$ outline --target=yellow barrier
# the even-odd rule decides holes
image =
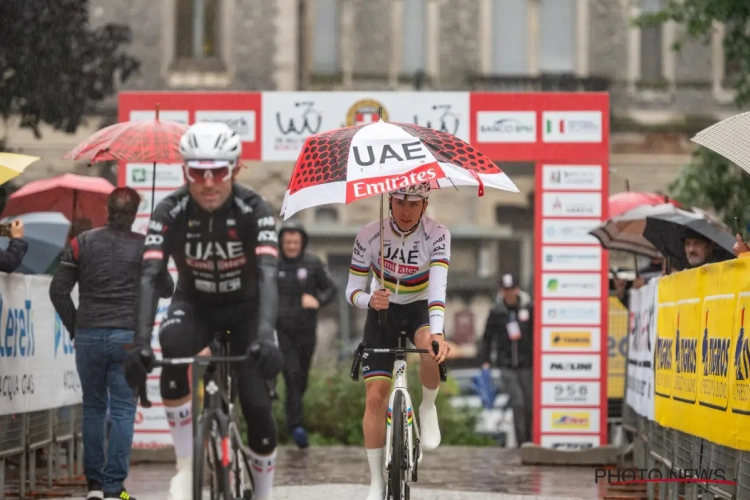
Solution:
[[[750,259],[737,259],[669,275],[659,280],[657,326],[655,353],[655,419],[659,424],[739,450],[750,451],[750,421],[750,350],[745,329],[746,306],[750,306]]]
[[[607,397],[610,399],[620,399],[624,398],[625,390],[625,382],[627,358],[627,346],[628,324],[629,311],[624,307],[617,297],[611,296],[609,299],[608,322],[608,357],[607,380]]]

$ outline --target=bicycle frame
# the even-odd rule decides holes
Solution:
[[[412,401],[408,392],[407,381],[407,371],[406,352],[402,351],[397,351],[394,366],[394,376],[393,387],[389,397],[388,410],[388,414],[391,418],[387,418],[386,425],[386,441],[384,453],[385,468],[387,469],[392,460],[392,435],[393,429],[391,424],[395,396],[397,392],[402,392],[406,406],[408,459],[408,463],[409,473],[415,469],[415,465],[421,462],[422,455],[422,451],[419,445],[419,432],[416,413],[413,409]],[[403,333],[399,339],[399,349],[403,349],[405,336]],[[411,482],[411,474],[407,474],[407,482]],[[401,411],[400,408],[395,411]]]

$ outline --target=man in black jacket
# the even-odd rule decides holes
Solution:
[[[64,325],[75,342],[76,364],[81,383],[83,402],[84,471],[89,491],[87,498],[129,498],[122,485],[128,474],[136,408],[133,392],[126,381],[123,364],[127,345],[134,343],[135,311],[141,276],[141,266],[145,235],[131,231],[140,200],[139,194],[131,188],[122,187],[114,190],[107,199],[108,223],[104,227],[85,231],[72,239],[66,248],[50,286],[50,298]],[[172,295],[174,284],[169,272],[160,276],[160,296],[167,299]],[[111,425],[105,459],[105,420],[109,399]],[[79,286],[79,306],[77,311],[70,294],[77,282]]]
[[[280,246],[282,251],[278,269],[279,309],[277,324],[279,342],[284,358],[283,373],[286,385],[286,417],[289,430],[296,444],[302,449],[308,446],[307,432],[304,427],[302,402],[307,386],[308,376],[316,344],[317,311],[332,301],[336,293],[336,289],[326,265],[316,256],[305,252],[308,239],[304,226],[290,220],[279,229]]]
[[[495,366],[501,370],[501,377],[504,388],[508,392],[513,413],[517,445],[520,446],[532,439],[533,401],[533,373],[532,369],[534,349],[533,305],[529,295],[519,289],[516,279],[510,273],[502,276],[497,302],[489,313],[483,338],[483,368],[489,368],[493,353],[496,353]]]

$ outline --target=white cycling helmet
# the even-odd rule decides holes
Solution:
[[[241,155],[242,147],[239,135],[225,123],[219,122],[200,122],[190,126],[181,138],[179,148],[187,166],[195,168],[213,168],[217,166],[227,166],[233,169],[236,165]]]
[[[389,193],[390,196],[399,199],[409,201],[428,200],[431,191],[430,182],[425,182],[396,190]]]

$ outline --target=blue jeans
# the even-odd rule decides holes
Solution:
[[[136,408],[136,400],[131,389],[126,382],[123,363],[126,352],[126,345],[133,342],[134,334],[132,330],[102,328],[98,329],[76,329],[75,342],[76,363],[81,383],[83,402],[83,425],[84,471],[87,481],[97,481],[101,483],[104,491],[119,493],[128,474]],[[111,425],[105,458],[105,443],[106,439],[105,421],[109,403]]]

